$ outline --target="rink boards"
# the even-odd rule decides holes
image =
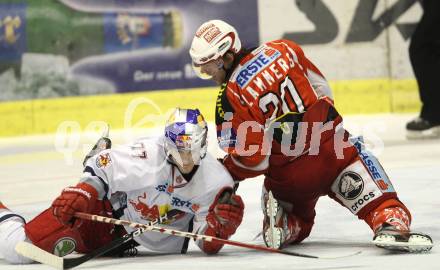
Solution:
[[[149,127],[164,123],[168,111],[175,107],[198,107],[209,121],[214,120],[214,106],[217,95],[217,88],[198,88],[196,89],[186,89],[93,96],[68,97],[53,99],[41,99],[0,103],[0,137],[9,137],[22,135],[54,133],[59,129],[70,128],[74,131],[84,131],[93,129],[104,122],[108,123],[112,128]],[[331,82],[337,109],[343,114],[358,114],[400,112],[416,112],[420,107],[416,82],[412,79],[391,80],[387,79],[370,79],[368,80],[343,80]]]

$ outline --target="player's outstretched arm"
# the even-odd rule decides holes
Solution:
[[[207,224],[207,228],[205,232],[206,235],[218,237],[223,239],[227,239],[234,234],[236,230],[242,221],[244,210],[244,204],[240,196],[232,193],[232,190],[223,190],[219,193],[211,206],[210,206],[208,214],[206,217]],[[222,248],[223,244],[212,242],[206,242],[205,240],[201,247],[204,252],[208,254],[215,254]]]

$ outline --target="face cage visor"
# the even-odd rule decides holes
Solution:
[[[179,152],[191,152],[192,160],[195,165],[199,165],[201,159],[205,157],[207,150],[206,135],[207,131],[206,128],[197,136],[193,135],[178,135],[173,141],[170,137],[166,137],[165,144],[165,148],[167,157],[172,157],[172,162],[182,165],[183,163],[181,156]]]
[[[220,56],[219,58],[215,59],[203,64],[198,64],[194,62],[192,62],[192,67],[197,76],[201,79],[205,80],[212,79],[213,76],[210,74],[214,74],[223,68],[223,63],[224,62],[220,61]]]
[[[194,165],[199,165],[201,160],[204,156],[203,152],[205,152],[205,146],[202,146],[201,143],[194,144],[189,147],[179,147],[175,145],[175,144],[168,141],[166,143],[166,153],[171,162],[177,164],[181,166],[183,166],[183,164],[187,164],[191,161],[186,160],[182,160],[182,155],[179,153],[185,153],[190,152],[189,158],[192,158],[192,163],[193,161]],[[183,156],[188,157],[188,154]]]

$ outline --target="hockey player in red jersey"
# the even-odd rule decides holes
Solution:
[[[342,118],[335,108],[329,85],[321,72],[305,55],[300,46],[290,40],[273,40],[253,49],[242,48],[238,33],[232,26],[221,20],[211,20],[201,25],[196,32],[189,52],[192,59],[193,69],[200,78],[213,80],[221,87],[216,102],[216,121],[219,146],[227,152],[223,162],[236,181],[264,174],[265,178],[262,196],[263,211],[265,215],[263,223],[263,237],[267,246],[281,248],[289,244],[302,242],[309,235],[314,223],[316,203],[321,196],[328,195],[367,223],[374,233],[374,243],[381,247],[415,252],[428,251],[432,246],[432,240],[428,235],[410,232],[411,213],[399,199],[387,175],[376,158],[366,150],[362,139],[351,135],[342,125]]]
[[[8,209],[0,201],[0,252],[6,260],[12,263],[31,263],[30,259],[22,256],[15,251],[16,243],[23,241],[30,242],[44,250],[61,257],[75,251],[82,253],[88,253],[107,244],[115,238],[123,236],[118,231],[124,234],[132,232],[136,229],[126,226],[122,227],[73,218],[76,212],[85,212],[142,223],[155,222],[165,223],[167,228],[207,235],[227,239],[234,233],[242,221],[244,206],[240,196],[233,193],[234,182],[225,168],[212,156],[207,152],[207,124],[199,110],[177,108],[170,117],[162,136],[141,139],[129,144],[110,148],[111,143],[108,138],[98,141],[97,147],[85,162],[84,174],[76,186],[65,188],[49,208],[27,223],[22,217]],[[121,248],[120,252],[112,252],[118,254],[128,250],[131,255],[135,245],[140,245],[154,251],[168,253],[186,253],[190,239],[147,231],[137,236]],[[196,243],[202,251],[208,254],[216,254],[224,244],[197,239]]]

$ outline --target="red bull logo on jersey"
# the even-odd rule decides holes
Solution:
[[[135,211],[140,213],[143,219],[150,221],[158,220],[160,217],[159,207],[157,205],[153,205],[152,207],[148,206],[145,202],[141,201],[141,199],[146,199],[146,193],[144,192],[142,196],[138,196],[136,201],[130,199],[129,202],[132,207],[133,207]]]
[[[264,49],[256,55],[255,55],[253,59],[246,63],[240,70],[236,78],[238,85],[242,88],[248,84],[259,72],[268,66],[273,62],[279,57],[281,56],[281,52],[275,49],[271,48]]]

